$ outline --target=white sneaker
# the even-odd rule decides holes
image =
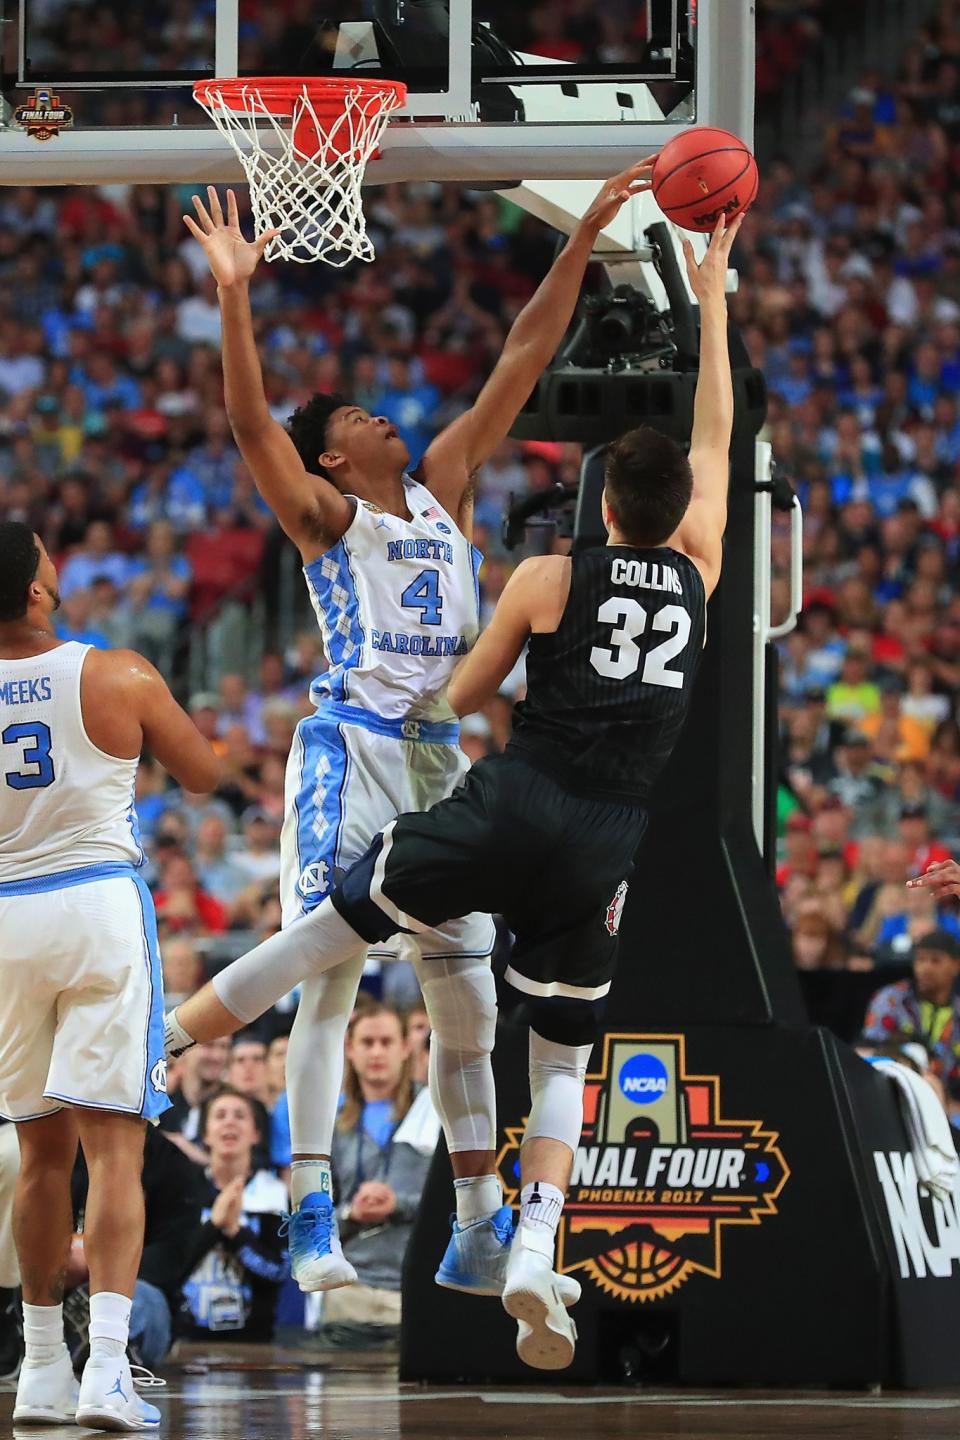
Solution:
[[[92,1356],[85,1366],[80,1386],[79,1402],[75,1414],[76,1424],[94,1429],[119,1432],[156,1430],[160,1422],[160,1411],[140,1398],[135,1389],[127,1356],[123,1354],[115,1357]]]
[[[75,1379],[69,1353],[64,1346],[62,1354],[54,1361],[41,1364],[24,1359],[18,1380],[13,1419],[16,1424],[74,1424],[78,1400],[78,1386]]]
[[[546,1227],[521,1225],[515,1234],[509,1256],[502,1302],[507,1313],[518,1321],[517,1354],[524,1363],[536,1369],[556,1370],[568,1367],[573,1362],[577,1330],[565,1307],[565,1290],[553,1269],[554,1253],[554,1237]]]

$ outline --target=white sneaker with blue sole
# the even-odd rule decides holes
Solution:
[[[511,1207],[505,1205],[493,1215],[462,1225],[453,1216],[451,1238],[435,1277],[436,1283],[442,1287],[464,1293],[487,1296],[500,1296],[506,1283],[507,1267],[514,1232]],[[580,1299],[581,1286],[570,1276],[556,1276],[557,1288],[565,1306],[572,1306]]]
[[[15,1423],[24,1425],[41,1424],[54,1425],[75,1423],[79,1389],[74,1375],[69,1353],[64,1347],[62,1355],[52,1362],[41,1364],[24,1360],[19,1375],[13,1417]]]
[[[288,1235],[292,1274],[302,1292],[308,1293],[332,1290],[356,1283],[358,1274],[343,1254],[337,1226],[336,1213],[330,1196],[324,1192],[315,1192],[306,1196],[296,1210],[284,1220],[280,1233]]]
[[[113,1432],[155,1431],[159,1427],[161,1415],[159,1410],[141,1399],[135,1388],[128,1359],[125,1353],[118,1356],[91,1356],[84,1368],[75,1418],[78,1425],[92,1429]]]

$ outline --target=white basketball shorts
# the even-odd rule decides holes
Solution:
[[[457,724],[389,720],[345,703],[326,702],[297,725],[286,773],[286,813],[281,842],[281,897],[284,927],[308,913],[325,899],[345,870],[361,858],[382,829],[400,813],[425,810],[451,794],[462,782],[470,764],[457,743]],[[422,958],[489,956],[494,946],[495,929],[490,916],[474,912],[417,937]],[[398,936],[369,950],[372,957],[388,959],[404,955],[404,937]]]
[[[130,866],[97,866],[0,886],[0,1115],[17,1122],[38,1118],[70,1105],[156,1118],[168,1108],[163,1038],[163,995],[154,906],[147,886]]]

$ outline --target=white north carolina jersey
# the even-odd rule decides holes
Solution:
[[[0,659],[0,883],[36,878],[92,865],[140,864],[143,860],[134,805],[134,789],[138,760],[113,757],[97,749],[86,733],[81,710],[80,685],[82,668],[89,646],[70,641],[41,655],[19,659]]]
[[[353,705],[389,719],[449,722],[454,718],[444,693],[458,660],[471,649],[479,633],[478,571],[482,557],[423,484],[404,476],[409,521],[384,512],[373,503],[353,497],[356,514],[339,544],[304,568],[312,604],[317,615],[330,668],[313,682],[310,698],[316,706],[327,700]]]

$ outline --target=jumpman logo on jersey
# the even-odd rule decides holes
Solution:
[[[128,1399],[122,1388],[121,1382],[122,1376],[118,1374],[117,1378],[113,1387],[107,1392],[110,1396],[115,1393],[119,1394],[124,1401]]]
[[[387,520],[385,516],[381,516],[375,526],[375,530],[378,530],[382,528],[389,529],[390,528]]]

